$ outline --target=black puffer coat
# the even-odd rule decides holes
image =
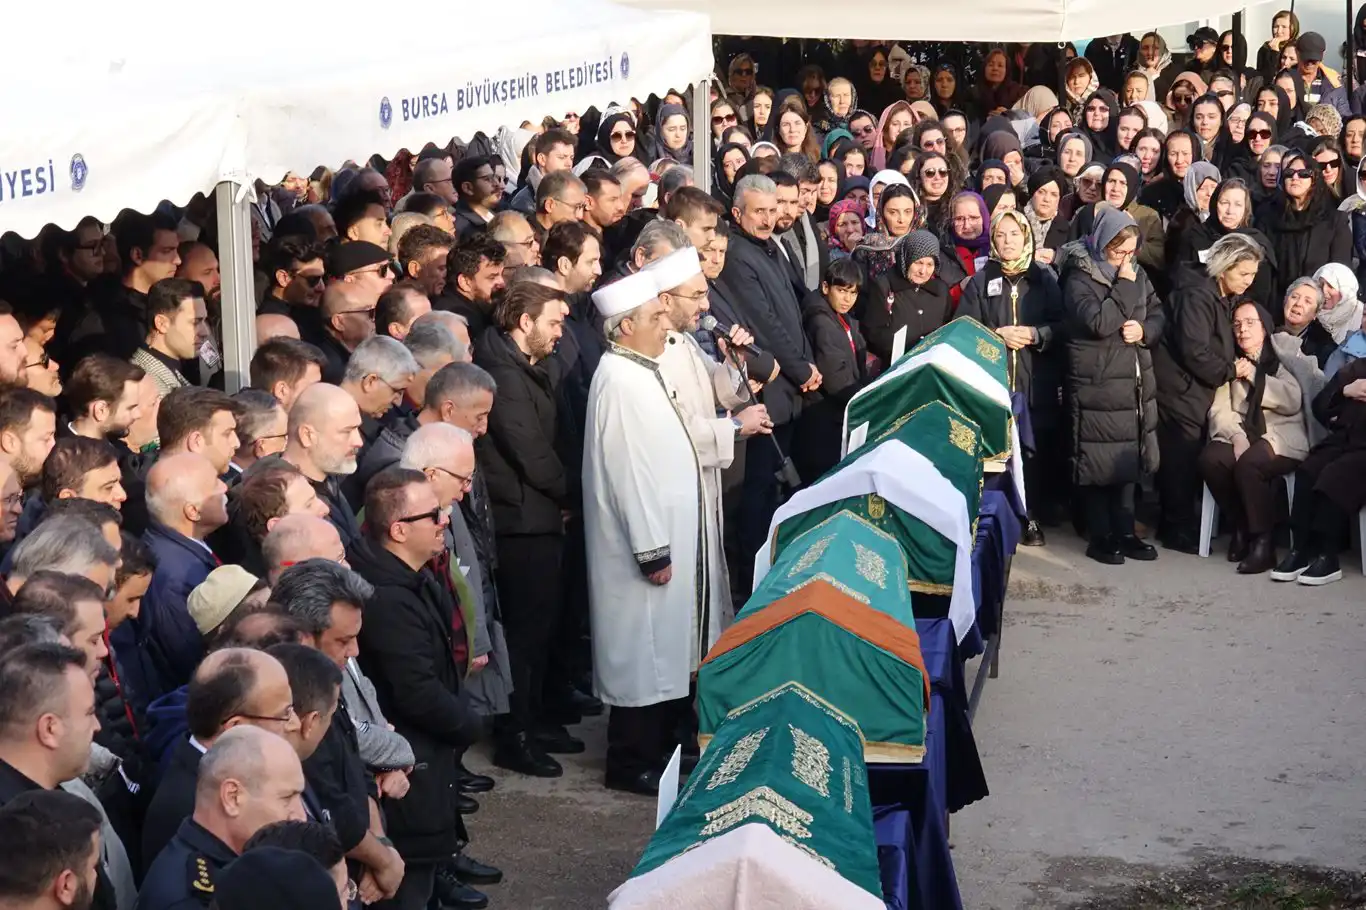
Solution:
[[[1135,280],[1105,278],[1081,241],[1063,247],[1060,267],[1066,322],[1074,483],[1081,485],[1109,485],[1138,482],[1144,475],[1155,472],[1158,465],[1156,391],[1151,349],[1159,343],[1166,323],[1165,314],[1147,276],[1140,267]],[[1132,319],[1144,326],[1144,339],[1136,345],[1125,344],[1121,336],[1121,325]]]
[[[1232,300],[1222,297],[1215,280],[1191,269],[1181,269],[1172,293],[1170,323],[1155,356],[1159,406],[1167,419],[1175,419],[1193,427],[1203,428],[1217,389],[1234,378],[1234,362],[1237,351],[1232,332]]]

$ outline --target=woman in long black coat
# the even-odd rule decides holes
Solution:
[[[1166,321],[1162,306],[1146,274],[1135,262],[1140,232],[1132,217],[1106,205],[1097,207],[1093,228],[1085,241],[1068,244],[1062,252],[1061,281],[1066,321],[1074,483],[1084,490],[1089,540],[1088,557],[1112,566],[1130,558],[1152,561],[1158,552],[1134,535],[1134,499],[1136,483],[1158,467],[1156,389],[1151,350],[1160,340]]]
[[[870,352],[886,366],[890,366],[897,332],[906,328],[904,351],[908,351],[923,337],[943,325],[952,318],[951,300],[948,286],[939,276],[939,240],[928,231],[918,230],[903,236],[894,247],[895,267],[872,280],[862,313],[862,327]]]
[[[1162,466],[1158,476],[1162,513],[1158,537],[1167,548],[1189,553],[1198,552],[1198,533],[1196,504],[1201,488],[1201,476],[1196,462],[1203,448],[1207,416],[1217,390],[1235,377],[1234,362],[1237,354],[1232,331],[1232,311],[1251,287],[1265,254],[1256,240],[1241,233],[1229,233],[1210,246],[1204,267],[1179,269],[1171,298],[1171,320],[1156,356],[1159,414],[1158,434]]]
[[[867,381],[867,347],[857,319],[851,314],[864,282],[862,269],[848,257],[831,262],[827,268],[820,288],[807,294],[802,306],[803,328],[810,342],[816,366],[822,376],[821,388],[805,395],[791,455],[799,474],[807,483],[814,482],[840,460],[844,410],[849,400]]]
[[[991,246],[988,262],[965,284],[957,315],[971,317],[1001,335],[1009,350],[1008,367],[1011,391],[1021,393],[1027,402],[1034,439],[1034,450],[1025,454],[1024,466],[1032,516],[1045,505],[1053,512],[1066,501],[1066,450],[1062,442],[1060,394],[1065,366],[1062,329],[1064,316],[1061,290],[1051,269],[1034,262],[1034,243],[1028,219],[1022,213],[1008,209],[993,219],[990,231]],[[1031,517],[1021,539],[1025,545],[1043,545],[1044,535],[1037,521]]]
[[[1319,164],[1303,152],[1292,151],[1283,156],[1279,190],[1257,214],[1257,224],[1269,239],[1278,270],[1278,285],[1274,299],[1283,299],[1291,283],[1297,278],[1311,276],[1322,266],[1332,261],[1351,267],[1352,233],[1348,214],[1337,210],[1336,200],[1323,180]]]

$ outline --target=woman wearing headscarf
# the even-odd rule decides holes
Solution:
[[[1347,266],[1337,263],[1330,263],[1318,269],[1312,276],[1319,284],[1323,297],[1323,302],[1316,317],[1317,321],[1330,335],[1335,345],[1341,346],[1351,334],[1359,330],[1362,324],[1363,310],[1362,301],[1358,299],[1359,285],[1357,278]]]
[[[1229,178],[1220,183],[1209,200],[1209,218],[1190,226],[1175,249],[1175,258],[1170,262],[1174,268],[1203,269],[1211,248],[1220,238],[1235,232],[1254,239],[1262,248],[1264,255],[1252,284],[1244,293],[1270,311],[1275,308],[1276,266],[1270,250],[1270,242],[1262,232],[1251,226],[1253,199],[1249,186],[1241,178]]]
[[[1091,234],[1083,241],[1067,245],[1060,254],[1060,284],[1062,289],[1068,354],[1073,465],[1072,478],[1083,494],[1089,541],[1087,557],[1114,566],[1128,559],[1154,560],[1157,551],[1134,535],[1134,493],[1136,485],[1158,466],[1156,388],[1150,351],[1161,341],[1166,320],[1159,299],[1135,258],[1139,240],[1137,227],[1129,216],[1106,205],[1097,210]]]
[[[961,88],[957,69],[951,62],[941,61],[934,69],[932,77],[932,88],[929,98],[937,113],[941,118],[952,110],[968,111],[970,100]]]
[[[1099,80],[1090,61],[1083,57],[1077,57],[1068,63],[1063,86],[1064,94],[1060,105],[1067,110],[1074,124],[1083,123],[1085,102],[1100,86]]]
[[[994,131],[981,139],[981,154],[984,169],[988,161],[997,160],[1007,169],[1007,184],[1013,188],[1023,187],[1027,180],[1027,174],[1020,140],[1014,132],[1008,129]]]
[[[837,131],[848,131],[849,118],[852,112],[858,108],[858,96],[853,84],[850,80],[843,77],[837,77],[830,80],[825,89],[823,103],[818,113],[813,116],[813,123],[818,131],[826,135],[827,143],[831,133]],[[848,133],[850,143],[854,142],[852,133]]]
[[[1290,151],[1282,160],[1279,191],[1256,215],[1257,223],[1269,240],[1278,268],[1279,290],[1282,295],[1296,277],[1311,275],[1328,262],[1351,264],[1352,238],[1347,213],[1339,212],[1312,159],[1299,151]]]
[[[750,113],[750,123],[753,128],[755,140],[772,140],[773,126],[772,116],[776,101],[774,90],[765,86],[757,86],[749,103]],[[715,116],[715,104],[713,104],[713,119]]]
[[[1060,137],[1073,129],[1073,122],[1070,114],[1061,106],[1047,113],[1040,122],[1039,147],[1031,156],[1044,163],[1055,164],[1057,149],[1056,142]]]
[[[879,171],[867,183],[868,209],[865,222],[870,231],[879,227],[878,217],[881,206],[880,202],[882,193],[891,185],[901,185],[910,188],[910,183],[906,177],[898,171],[888,170]],[[919,208],[918,194],[915,199],[917,211]]]
[[[1231,142],[1235,145],[1239,144],[1243,141],[1248,120],[1252,112],[1250,102],[1243,101],[1235,104],[1228,111],[1225,118],[1225,125]]]
[[[865,299],[870,294],[872,281],[895,268],[896,260],[894,249],[897,242],[917,227],[920,222],[918,201],[914,191],[904,182],[887,185],[877,200],[877,229],[866,231],[861,241],[852,254],[853,259],[862,267],[870,282],[865,287]],[[860,301],[860,317],[864,315],[866,299]]]
[[[1366,158],[1366,115],[1353,114],[1344,118],[1340,141],[1345,160],[1343,177],[1344,181],[1343,195],[1347,197],[1356,193],[1359,186],[1358,174],[1363,158]]]
[[[904,98],[904,93],[901,87],[890,75],[888,49],[883,46],[876,46],[869,51],[866,58],[866,67],[861,74],[862,81],[857,82],[858,92],[864,104],[875,110],[880,110]]]
[[[1024,453],[1024,468],[1031,514],[1057,510],[1066,500],[1066,456],[1061,435],[1061,393],[1065,364],[1063,295],[1052,270],[1035,262],[1033,238],[1028,220],[1020,212],[1004,211],[992,219],[989,235],[989,259],[965,284],[956,315],[973,318],[1001,336],[1008,349],[1007,367],[1010,390],[1021,394],[1028,405],[1035,445]],[[1029,546],[1043,545],[1045,536],[1037,521],[1030,519],[1020,541]]]
[[[1253,97],[1254,110],[1268,115],[1274,119],[1277,142],[1288,133],[1296,120],[1295,106],[1286,91],[1273,83],[1261,87]]]
[[[990,221],[994,221],[997,215],[1006,210],[1016,211],[1020,209],[1016,191],[1002,183],[986,187],[981,194],[987,207]],[[1032,255],[1033,242],[1031,237],[1030,246]]]
[[[991,242],[989,231],[990,218],[984,198],[973,191],[960,191],[951,198],[948,207],[949,216],[941,247],[939,276],[949,285],[952,305],[956,311],[961,299],[962,284],[985,265]]]
[[[1164,275],[1166,268],[1166,260],[1162,219],[1156,212],[1138,202],[1137,198],[1141,183],[1137,168],[1127,159],[1116,159],[1104,172],[1101,184],[1102,202],[1083,206],[1074,216],[1069,231],[1069,240],[1079,240],[1089,235],[1093,226],[1096,209],[1101,204],[1107,204],[1124,212],[1133,218],[1140,231],[1140,243],[1137,260],[1148,275]]]
[[[1170,89],[1164,98],[1164,106],[1173,129],[1188,127],[1190,123],[1190,109],[1195,100],[1208,92],[1207,84],[1196,72],[1182,71],[1173,81]]]
[[[1154,100],[1165,99],[1172,79],[1174,68],[1171,54],[1165,41],[1158,32],[1149,32],[1140,40],[1137,69],[1150,79],[1154,93],[1149,97]]]
[[[977,187],[980,192],[997,185],[1010,187],[1009,170],[1002,160],[994,159],[987,159],[982,161],[977,174]]]
[[[953,317],[948,285],[937,275],[939,260],[939,242],[935,235],[926,230],[916,230],[899,239],[894,247],[895,266],[872,280],[861,321],[869,350],[885,366],[891,365],[896,333],[905,328],[904,350],[909,350],[926,335],[948,322]]]
[[[1133,106],[1140,108],[1144,112],[1147,128],[1159,131],[1164,139],[1170,128],[1169,120],[1165,111],[1160,104],[1152,100],[1137,101]]]
[[[1225,158],[1226,165],[1220,170],[1228,177],[1236,177],[1252,183],[1256,182],[1259,159],[1261,155],[1274,144],[1276,137],[1276,124],[1273,116],[1265,112],[1253,112],[1248,117],[1241,140],[1232,146]]]
[[[737,143],[728,143],[719,148],[714,157],[712,178],[713,182],[712,196],[724,205],[728,212],[732,204],[735,182],[739,173],[750,161],[749,151],[743,146]]]
[[[693,142],[690,118],[685,108],[681,105],[665,103],[660,105],[655,120],[655,147],[652,159],[669,158],[688,165],[692,160],[693,152]]]
[[[1235,375],[1217,389],[1208,413],[1209,441],[1198,457],[1198,470],[1224,517],[1233,529],[1228,554],[1229,562],[1238,562],[1237,574],[1263,574],[1277,565],[1274,536],[1278,484],[1306,458],[1309,448],[1302,389],[1293,372],[1282,364],[1272,340],[1274,328],[1269,312],[1251,301],[1242,301],[1232,311]]]
[[[1094,159],[1093,149],[1089,137],[1080,130],[1073,130],[1058,136],[1057,141],[1056,164],[1058,169],[1067,181],[1065,190],[1068,194],[1074,190],[1074,182],[1086,165]]]
[[[886,108],[878,122],[877,133],[872,151],[872,164],[874,169],[880,171],[886,167],[888,157],[896,145],[896,140],[901,132],[914,126],[914,119],[908,103],[904,101],[897,101]]]
[[[1229,142],[1224,122],[1225,114],[1224,108],[1217,97],[1208,94],[1196,99],[1191,105],[1190,128],[1200,141],[1201,160],[1208,162],[1217,166],[1223,162]]]
[[[1118,152],[1117,136],[1118,102],[1113,92],[1105,88],[1099,88],[1085,100],[1083,108],[1083,129],[1091,142],[1094,156],[1098,159],[1108,161]]]
[[[1010,108],[1024,93],[1025,87],[1011,79],[1007,55],[1002,48],[997,47],[988,51],[982,62],[982,67],[976,91],[976,99],[979,110],[984,114],[995,113]]]
[[[1203,160],[1199,138],[1191,131],[1179,130],[1169,135],[1165,141],[1162,163],[1162,176],[1145,186],[1140,195],[1140,201],[1167,219],[1173,218],[1185,200],[1184,177],[1193,163]]]
[[[1228,30],[1220,35],[1218,49],[1216,58],[1223,69],[1234,75],[1236,84],[1245,86],[1244,91],[1258,87],[1262,82],[1258,71],[1247,66],[1248,49],[1246,40],[1240,31]]]
[[[1211,216],[1210,201],[1220,182],[1221,177],[1217,168],[1205,161],[1192,163],[1182,180],[1183,202],[1169,222],[1166,234],[1166,254],[1169,261],[1180,261],[1186,233],[1196,225],[1202,224]]]
[[[863,238],[863,228],[864,206],[857,201],[845,199],[835,202],[830,208],[828,220],[828,231],[830,255],[831,260],[849,257]]]
[[[640,160],[648,155],[640,148],[635,120],[629,111],[619,110],[603,117],[598,129],[595,152],[613,164],[626,157],[635,157]]]
[[[1068,224],[1065,219],[1058,218],[1058,210],[1067,181],[1060,169],[1048,165],[1035,172],[1028,180],[1029,199],[1024,209],[1024,214],[1031,227],[1031,236],[1034,240],[1035,257],[1041,264],[1050,265],[1054,263],[1062,246],[1067,242]]]
[[[1162,466],[1158,479],[1162,510],[1158,536],[1167,548],[1189,553],[1198,552],[1197,502],[1200,492],[1196,462],[1204,438],[1207,417],[1216,389],[1235,378],[1232,309],[1251,286],[1264,255],[1257,241],[1237,233],[1224,236],[1212,247],[1203,268],[1177,270],[1170,301],[1171,322],[1155,358],[1158,381],[1158,429]]]
[[[1026,112],[1033,118],[1041,123],[1044,116],[1049,112],[1058,107],[1058,100],[1054,91],[1044,84],[1028,88],[1012,108]]]
[[[930,100],[930,72],[928,68],[922,65],[911,63],[906,66],[902,75],[903,90],[907,101],[913,102],[921,100]]]
[[[1162,162],[1164,151],[1165,134],[1152,128],[1141,131],[1135,136],[1132,145],[1132,152],[1137,161],[1144,187],[1160,178],[1162,174]]]
[[[1069,236],[1071,236],[1070,225],[1078,210],[1085,206],[1100,202],[1103,194],[1102,185],[1105,168],[1099,161],[1091,161],[1085,165],[1072,183],[1073,191],[1062,199],[1058,211],[1058,219],[1069,225]]]

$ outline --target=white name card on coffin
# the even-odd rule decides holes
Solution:
[[[992,378],[981,366],[947,344],[936,344],[926,350],[894,363],[893,367],[855,395],[855,399],[905,373],[931,366],[938,367],[1010,410],[1011,398],[1009,390],[1001,383]],[[1011,447],[1010,468],[1022,509],[1027,508],[1026,495],[1022,465],[1022,455],[1017,424],[1012,417],[1010,421]],[[843,427],[843,455],[856,450],[867,436],[868,430],[864,425],[856,446],[854,434],[849,431],[847,409]]]
[[[975,620],[976,606],[972,585],[971,554],[974,542],[972,523],[963,494],[923,455],[896,439],[889,439],[838,472],[796,493],[774,513],[765,544],[755,556],[753,589],[757,589],[770,567],[769,544],[783,521],[829,503],[875,493],[924,523],[955,545],[954,582],[949,611],[958,641],[962,641]]]

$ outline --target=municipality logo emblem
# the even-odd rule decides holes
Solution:
[[[379,111],[379,119],[381,127],[386,130],[390,128],[393,117],[393,108],[387,96],[381,99]]]
[[[78,192],[83,189],[89,174],[89,169],[85,160],[81,154],[77,153],[72,156],[69,168],[69,172],[72,189]]]
[[[620,74],[622,79],[626,79],[629,77],[630,69],[630,62],[628,53],[623,52],[620,61]]]

